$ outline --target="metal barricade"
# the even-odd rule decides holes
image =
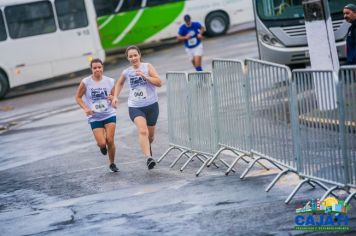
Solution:
[[[339,71],[339,81],[340,107],[340,115],[341,113],[340,122],[340,138],[342,146],[343,155],[344,155],[347,162],[345,166],[346,170],[347,177],[347,185],[352,188],[356,188],[356,66],[344,66]],[[344,204],[348,204],[352,197],[356,195],[356,191],[355,193],[349,195]]]
[[[217,150],[217,137],[216,133],[217,129],[216,124],[216,112],[214,108],[212,76],[210,72],[195,72],[188,74],[188,83],[190,99],[189,103],[191,107],[190,106],[189,118],[191,131],[190,135],[191,139],[191,147],[194,154],[185,163],[180,170],[183,171],[190,161],[195,157],[199,158],[203,162],[210,158]]]
[[[167,97],[168,127],[168,132],[170,148],[161,156],[157,162],[162,161],[167,155],[171,151],[175,149],[181,152],[171,165],[172,168],[182,156],[187,154],[191,150],[190,135],[190,126],[189,115],[190,111],[189,100],[187,73],[179,72],[169,72],[166,74],[167,84]]]
[[[243,69],[243,62],[238,60],[218,59],[214,59],[212,63],[213,71],[213,76],[214,102],[217,120],[216,121],[218,145],[220,149],[215,153],[213,157],[206,161],[201,167],[196,174],[197,177],[205,167],[208,166],[217,159],[222,152],[228,150],[235,154],[237,157],[231,164],[226,172],[227,175],[240,159],[246,162],[248,162],[243,158],[248,155],[251,147],[250,134],[248,104],[248,98],[246,80]],[[221,162],[226,163],[223,159],[219,159]]]
[[[337,98],[337,92],[336,90],[338,82],[337,75],[332,71],[294,70],[292,76],[292,97],[297,98],[292,102],[295,102],[294,106],[296,117],[293,121],[294,130],[297,137],[296,148],[297,152],[296,154],[299,161],[298,166],[299,175],[304,179],[294,190],[287,199],[286,204],[290,201],[303,184],[307,183],[312,185],[317,184],[328,192],[321,198],[323,199],[334,190],[345,185],[347,177],[345,169],[345,156],[342,155],[341,148],[342,144],[340,141],[339,123],[340,115],[337,103],[340,102]],[[322,183],[328,183],[334,185],[331,189]]]
[[[247,77],[250,88],[250,103],[252,135],[252,146],[251,153],[257,157],[242,174],[240,178],[244,178],[255,163],[261,160],[266,160],[282,171],[272,182],[267,188],[266,191],[270,190],[281,176],[290,172],[296,173],[296,161],[294,151],[292,132],[290,108],[290,85],[291,73],[289,68],[285,66],[258,60],[250,59],[246,59],[245,63],[247,71]]]

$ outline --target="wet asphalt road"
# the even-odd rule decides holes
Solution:
[[[4,128],[0,135],[0,235],[325,235],[327,232],[306,232],[293,230],[296,206],[309,199],[320,197],[323,192],[318,189],[312,190],[305,186],[288,206],[283,202],[299,181],[293,174],[285,176],[268,194],[264,190],[278,171],[265,171],[256,167],[243,181],[238,177],[248,165],[240,163],[236,168],[237,173],[224,176],[224,168],[211,167],[203,171],[200,177],[196,178],[195,173],[200,164],[197,160],[189,164],[183,172],[178,171],[183,161],[173,168],[168,167],[176,156],[174,152],[165,159],[153,171],[148,171],[139,149],[136,131],[128,116],[126,101],[128,92],[124,90],[121,99],[121,103],[117,111],[118,119],[116,134],[117,153],[116,158],[120,173],[109,172],[107,158],[102,156],[95,144],[84,114],[74,102],[74,94],[80,78],[74,77],[68,81],[52,82],[51,86],[63,87],[54,90],[44,91],[48,83],[37,87],[43,91],[25,95],[21,89],[12,92],[8,99],[0,101],[0,123]],[[257,57],[257,51],[254,31],[246,31],[241,33],[205,40],[204,68],[210,70],[212,58],[236,58]],[[145,61],[152,63],[160,74],[163,81],[167,71],[187,71],[192,69],[181,46],[175,45],[168,48],[145,54]],[[169,148],[168,141],[167,112],[166,105],[167,99],[165,85],[158,89],[160,104],[160,115],[158,123],[156,139],[153,145],[153,154],[156,159]],[[120,57],[110,57],[105,67],[106,75],[116,78],[127,64]],[[354,230],[344,233],[330,233],[330,235],[354,235],[356,231],[356,201],[353,201],[348,221]],[[233,160],[228,156],[224,156],[229,161]]]

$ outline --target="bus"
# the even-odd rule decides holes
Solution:
[[[75,72],[89,67],[89,61],[93,58],[99,58],[105,61],[105,52],[101,45],[100,38],[98,33],[96,13],[92,0],[0,0],[0,98],[5,96],[9,89],[18,86]]]
[[[248,27],[253,27],[254,18],[253,13],[252,0],[152,0],[94,0],[94,4],[96,9],[98,26],[102,45],[106,52],[114,51],[132,44],[143,46],[160,44],[176,37],[180,25],[184,22],[182,17],[186,14],[190,14],[193,21],[198,21],[205,25],[206,32],[209,36],[213,36],[225,34],[231,27],[244,24]]]
[[[212,36],[224,34],[233,26],[242,25],[253,25],[253,12],[251,0],[0,0],[0,98],[4,97],[11,88],[67,74],[88,68],[88,62],[93,58],[105,59],[105,55],[110,52],[121,50],[130,45],[135,44],[141,47],[149,47],[161,44],[176,38],[179,26],[183,23],[183,14],[190,14],[193,21],[199,21],[205,24],[208,35]]]
[[[293,67],[310,64],[310,62],[304,18],[304,13],[302,4],[302,0],[253,0],[254,4],[254,12],[257,37],[260,59],[270,61],[281,64],[285,64]],[[346,40],[349,24],[344,20],[342,11],[345,5],[352,3],[356,4],[356,0],[328,0],[338,55],[341,62],[346,59]]]

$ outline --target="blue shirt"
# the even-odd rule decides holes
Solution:
[[[179,29],[178,34],[181,36],[185,36],[189,34],[190,34],[190,38],[189,39],[184,41],[184,44],[186,48],[193,48],[197,46],[201,43],[201,40],[197,37],[199,33],[202,26],[201,25],[199,22],[191,22],[191,24],[192,25],[188,26],[185,24],[181,25]]]

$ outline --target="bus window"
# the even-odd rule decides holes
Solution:
[[[168,3],[176,2],[181,1],[185,1],[183,0],[164,0],[166,1],[158,0],[148,0],[147,3],[147,5],[148,7],[153,6],[160,5]]]
[[[62,30],[67,30],[84,27],[88,26],[88,21],[85,7],[84,0],[56,0],[55,2],[55,6],[57,14],[59,24],[59,28]]]
[[[9,34],[11,38],[19,38],[37,35],[49,33],[56,31],[56,27],[51,3],[48,1],[41,1],[32,3],[10,6],[5,8],[5,15],[9,30]]]
[[[94,5],[96,10],[97,16],[97,17],[109,15],[120,12],[125,12],[138,9],[141,8],[142,0],[110,0],[112,1],[104,0],[94,0]]]
[[[108,15],[115,13],[115,8],[120,5],[120,0],[115,0],[111,1],[105,0],[94,0],[94,4],[96,11],[97,17]]]
[[[7,39],[7,33],[6,35],[5,25],[4,23],[2,11],[0,9],[0,41],[3,41]]]

